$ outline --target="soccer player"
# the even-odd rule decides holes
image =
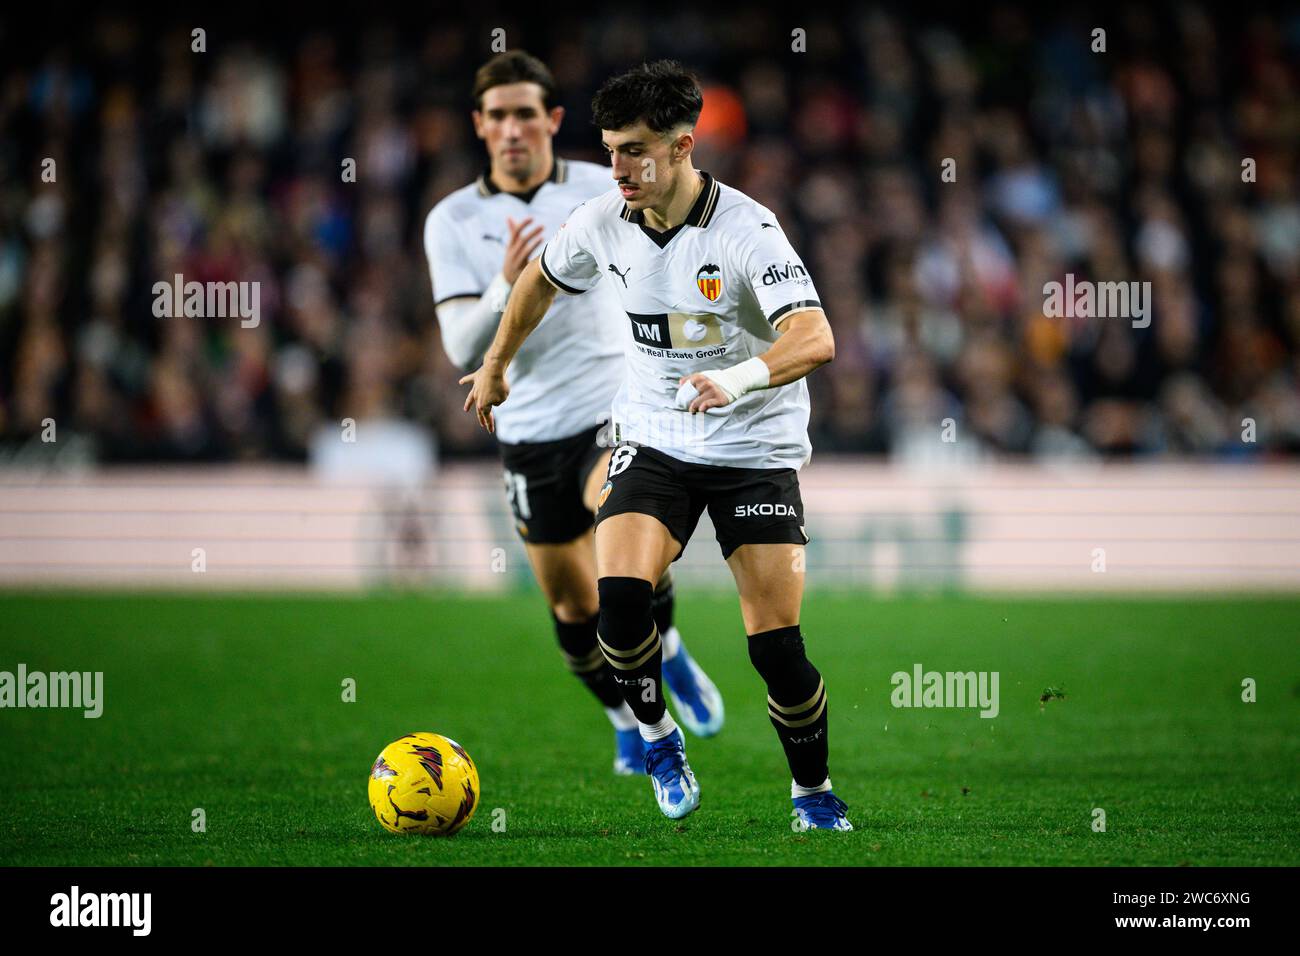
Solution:
[[[465,404],[490,431],[510,406],[504,372],[560,293],[579,301],[611,285],[623,307],[627,377],[613,403],[615,442],[597,516],[596,550],[600,612],[598,638],[649,749],[646,764],[661,811],[680,819],[699,805],[699,787],[685,758],[683,737],[658,694],[665,643],[653,617],[653,588],[665,569],[681,555],[704,509],[708,508],[722,553],[736,580],[751,661],[766,684],[768,712],[791,770],[794,813],[806,828],[850,830],[846,804],[832,793],[828,764],[826,688],[820,674],[807,657],[799,625],[805,533],[797,470],[809,459],[807,374],[834,358],[833,336],[809,275],[770,210],[692,166],[693,130],[703,103],[695,78],[673,61],[660,61],[612,78],[595,95],[593,111],[618,187],[581,205],[520,275],[482,367],[464,379],[472,388]]]
[[[623,371],[619,330],[608,320],[621,309],[611,292],[555,303],[540,331],[502,367],[516,393],[510,409],[501,413],[498,432],[506,491],[530,564],[547,600],[564,661],[604,707],[616,733],[615,773],[645,773],[645,747],[636,722],[596,642],[598,603],[592,527],[596,497],[611,450],[597,442]],[[552,104],[556,87],[546,65],[521,50],[496,56],[477,71],[472,122],[489,155],[489,166],[477,180],[445,197],[427,216],[424,235],[442,341],[450,359],[465,371],[478,366],[494,334],[512,288],[547,234],[554,232],[577,205],[611,188],[605,170],[599,165],[554,158],[551,143],[565,112]],[[717,733],[724,722],[723,700],[712,682],[686,651],[673,624],[674,600],[671,575],[657,576],[650,609],[662,635],[668,690],[687,729],[702,737]]]

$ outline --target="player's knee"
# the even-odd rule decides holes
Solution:
[[[597,613],[597,609],[593,607],[589,609],[578,603],[561,602],[552,605],[551,611],[555,618],[565,624],[580,624],[589,619]]]
[[[664,569],[664,570],[654,588],[654,592],[656,596],[662,594],[672,592],[674,585],[674,580],[671,565]]]
[[[641,579],[628,577],[601,577],[598,582],[598,589],[600,608],[600,632],[603,639],[615,646],[621,646],[628,640],[639,641],[644,640],[649,627],[653,626],[651,611],[653,588],[649,582]]]
[[[578,621],[567,621],[553,614],[554,629],[561,649],[569,659],[570,666],[588,664],[596,647],[597,624],[594,613],[584,620]]]
[[[647,581],[638,578],[626,577],[601,577],[598,582],[598,594],[601,611],[617,617],[636,617],[649,613],[653,594],[652,585]]]
[[[806,657],[805,647],[799,626],[795,625],[750,635],[748,641],[749,656],[754,667],[769,686],[786,681],[792,677],[806,677],[808,671],[816,672]]]
[[[566,624],[579,624],[589,620],[599,611],[596,594],[572,594],[566,593],[552,597],[551,606],[552,613],[557,620]]]

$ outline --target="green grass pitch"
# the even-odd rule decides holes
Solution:
[[[727,697],[728,724],[714,740],[688,740],[688,755],[702,787],[701,810],[680,823],[661,818],[645,779],[612,776],[612,733],[597,706],[563,668],[538,594],[525,592],[491,599],[400,593],[361,597],[0,594],[0,669],[104,671],[104,714],[97,721],[68,710],[0,710],[0,863],[8,865],[416,865],[687,864],[1296,865],[1300,780],[1300,598],[972,598],[813,593],[805,600],[804,625],[811,655],[829,684],[832,779],[851,809],[854,833],[795,833],[791,827],[788,772],[765,712],[763,687],[749,665],[735,595],[682,593],[677,619],[687,644]],[[367,770],[385,743],[417,729],[458,738],[480,765],[483,795],[472,823],[452,839],[394,836],[380,830],[366,801]],[[890,676],[917,663],[929,670],[1000,672],[1000,716],[982,720],[974,710],[894,709]],[[1244,678],[1257,681],[1257,703],[1241,701]],[[191,832],[194,808],[206,812],[207,833]],[[357,701],[342,701],[343,679],[356,679]],[[1106,811],[1106,832],[1093,832],[1094,807]],[[1066,698],[1039,703],[1046,687],[1063,688]]]

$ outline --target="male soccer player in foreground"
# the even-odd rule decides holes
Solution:
[[[651,611],[654,582],[682,552],[706,506],[738,588],[751,661],[768,686],[768,711],[791,769],[794,811],[807,828],[850,830],[845,804],[832,793],[828,767],[826,691],[821,676],[807,658],[799,626],[805,537],[797,471],[809,458],[807,374],[834,357],[833,337],[809,276],[769,210],[692,166],[693,129],[703,103],[696,81],[676,63],[661,60],[607,81],[592,107],[619,189],[586,201],[521,274],[482,367],[461,381],[473,383],[465,408],[474,407],[484,428],[495,428],[494,405],[509,409],[504,371],[560,291],[580,299],[611,285],[626,313],[627,377],[614,402],[615,448],[597,513],[596,554],[599,579],[599,642],[648,745],[646,764],[661,811],[680,819],[699,805],[699,788],[685,758],[683,737],[656,693],[661,677],[662,641]]]
[[[592,529],[596,498],[610,453],[597,439],[622,375],[620,331],[609,320],[621,310],[612,292],[556,303],[541,330],[511,356],[508,372],[516,398],[500,417],[499,436],[508,498],[531,565],[550,606],[560,647],[569,668],[604,706],[616,733],[615,772],[644,773],[646,749],[634,716],[596,642],[598,600]],[[521,50],[490,59],[475,75],[473,123],[489,154],[489,167],[478,180],[440,201],[426,218],[425,239],[442,339],[449,357],[462,369],[477,367],[496,330],[510,290],[546,235],[555,231],[577,205],[611,188],[605,170],[598,165],[554,158],[551,140],[562,122],[563,108],[552,106],[554,83],[547,66]],[[672,576],[656,577],[652,614],[664,638],[667,685],[686,728],[703,737],[717,733],[724,719],[723,704],[715,686],[686,652],[673,625]]]

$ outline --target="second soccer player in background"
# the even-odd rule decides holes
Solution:
[[[611,451],[598,440],[622,372],[620,333],[608,320],[620,307],[611,292],[556,304],[544,328],[513,356],[508,369],[517,398],[501,416],[499,437],[507,496],[529,560],[551,610],[556,636],[568,668],[603,706],[615,730],[615,772],[622,774],[645,772],[647,749],[612,669],[597,646],[597,590],[592,528],[595,503]],[[608,188],[607,173],[598,165],[555,158],[551,142],[563,118],[563,109],[552,105],[555,85],[547,66],[523,51],[511,51],[491,59],[476,73],[474,126],[487,149],[490,165],[476,181],[454,192],[436,205],[426,220],[425,241],[443,344],[451,360],[464,369],[476,367],[492,339],[512,288],[542,241],[582,202]],[[667,689],[685,726],[700,737],[718,733],[724,721],[723,702],[713,683],[689,655],[673,625],[674,601],[671,575],[656,578],[652,612],[664,637]]]

